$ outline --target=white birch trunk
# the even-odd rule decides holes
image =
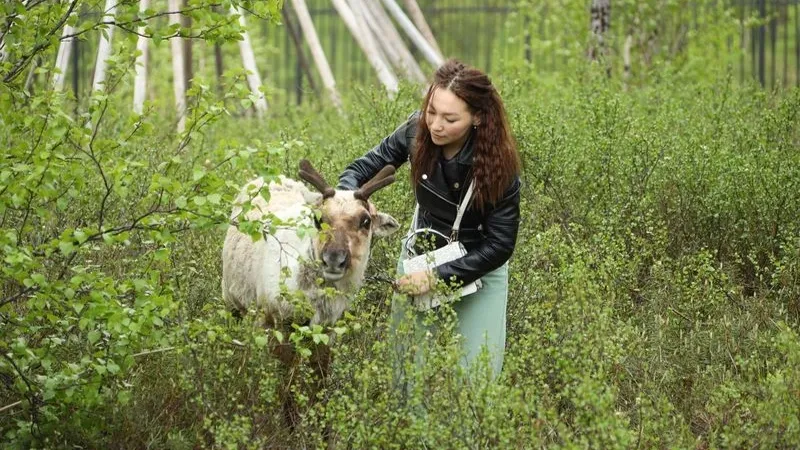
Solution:
[[[60,40],[55,66],[58,70],[53,74],[52,81],[52,86],[54,90],[59,91],[63,90],[63,86],[73,44],[75,37]],[[74,33],[74,28],[69,25],[65,25],[62,32],[62,37],[70,35]]]
[[[184,66],[183,47],[182,39],[178,37],[173,37],[170,42],[172,56],[173,82],[176,108],[176,112],[178,117],[177,131],[181,133],[185,130],[186,118],[186,91]],[[181,9],[181,0],[169,0],[168,4],[169,11],[173,13],[169,15],[169,22],[171,25],[176,24],[180,25],[180,15],[176,13]]]
[[[623,55],[624,69],[623,78],[626,82],[630,78],[631,72],[631,49],[633,45],[633,38],[631,34],[628,34],[625,41],[624,46]]]
[[[396,77],[392,71],[382,59],[378,50],[372,41],[369,31],[361,29],[358,21],[353,12],[344,0],[331,0],[335,8],[373,67],[380,81],[391,95],[397,92],[398,88],[398,82]]]
[[[403,29],[406,34],[414,44],[422,53],[429,62],[436,67],[439,67],[444,61],[442,56],[438,54],[415,27],[411,21],[403,12],[394,0],[383,0],[384,5]]]
[[[135,77],[133,99],[133,111],[137,114],[142,114],[144,102],[146,98],[147,82],[147,76],[149,60],[149,39],[143,36],[138,36],[137,49],[138,55],[135,62]],[[150,0],[140,0],[139,12],[144,12],[149,6]],[[141,26],[137,29],[140,34],[144,34],[145,30],[145,26]]]
[[[416,0],[404,0],[404,4],[410,16],[417,28],[440,57],[443,55],[433,34],[425,18],[423,13]]]
[[[367,17],[371,29],[379,42],[387,47],[387,51],[393,64],[406,74],[409,79],[419,82],[425,82],[426,78],[413,56],[406,46],[391,20],[379,2],[362,0],[362,4],[366,6]]]
[[[268,107],[265,97],[260,88],[262,85],[259,73],[256,64],[253,50],[246,26],[246,22],[242,10],[232,6],[231,9],[231,14],[238,14],[240,26],[244,29],[243,38],[239,43],[239,47],[243,65],[247,73],[247,81],[253,96],[256,97],[255,106],[257,113],[260,118],[265,113]]]
[[[316,66],[324,85],[328,92],[330,99],[337,109],[342,109],[341,101],[335,85],[335,81],[327,59],[324,53],[313,23],[304,0],[291,0],[305,39],[309,46]]]
[[[605,54],[605,35],[610,26],[610,0],[592,0],[590,30],[593,40],[589,52],[589,58],[596,61],[600,56]]]
[[[108,26],[105,30],[105,35],[101,33],[98,49],[97,58],[93,80],[92,89],[94,91],[103,90],[106,74],[106,62],[111,53],[111,48],[114,29],[114,26]],[[108,19],[114,20],[115,11],[118,0],[106,0],[104,8],[104,14],[102,18],[104,21]]]

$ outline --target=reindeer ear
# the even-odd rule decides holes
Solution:
[[[388,214],[379,212],[375,217],[377,217],[373,223],[374,230],[373,232],[375,236],[382,237],[388,236],[394,233],[399,230],[400,224],[393,217]]]

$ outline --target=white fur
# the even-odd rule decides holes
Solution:
[[[294,227],[279,227],[276,232],[254,242],[252,238],[238,230],[236,226],[229,226],[222,251],[223,266],[222,289],[224,299],[228,305],[241,311],[255,308],[264,313],[268,322],[277,323],[294,318],[293,306],[280,296],[281,280],[291,293],[298,290],[302,273],[309,279],[308,270],[319,272],[313,259],[320,246],[318,233],[299,238]],[[311,207],[321,202],[321,194],[310,191],[303,183],[282,177],[279,183],[272,183],[268,186],[270,197],[268,202],[258,193],[264,186],[264,179],[258,178],[246,184],[236,199],[231,218],[234,222],[241,213],[243,204],[250,203],[253,208],[245,214],[247,220],[265,222],[267,212],[284,221],[293,221],[313,228]],[[307,283],[303,291],[314,309],[311,324],[331,324],[338,320],[348,305],[350,296],[362,285],[368,257],[370,238],[362,242],[368,248],[356,249],[365,255],[360,262],[347,270],[343,278],[337,281],[324,283],[321,287],[334,287],[338,292],[332,296],[325,296],[317,285]],[[334,202],[334,206],[356,202],[351,191],[337,191],[335,196],[325,202]],[[385,214],[381,214],[389,219],[396,225],[396,221]],[[282,273],[288,269],[288,277]]]

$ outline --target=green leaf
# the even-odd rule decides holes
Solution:
[[[221,200],[221,196],[222,195],[214,193],[216,194],[211,194],[207,196],[207,198],[208,202],[214,205],[216,205],[220,204]]]
[[[100,332],[96,330],[92,330],[87,334],[87,338],[89,342],[93,344],[97,342],[100,338],[101,337],[101,333]]]
[[[59,244],[59,248],[62,254],[66,256],[70,255],[75,249],[74,244],[70,241],[61,241]]]
[[[267,345],[268,341],[268,337],[265,335],[259,335],[255,337],[254,341],[255,343],[258,348],[263,348]]]
[[[118,373],[120,370],[120,366],[118,365],[113,361],[109,360],[106,366],[109,373],[114,374]]]

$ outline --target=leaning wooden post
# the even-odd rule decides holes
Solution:
[[[369,1],[362,1],[362,4],[366,6],[367,16],[370,20],[369,24],[376,36],[383,36],[379,40],[388,46],[387,51],[392,59],[393,63],[403,71],[409,79],[424,83],[427,79],[411,53],[406,46],[390,18],[379,2]]]
[[[239,25],[243,28],[242,39],[239,43],[239,47],[243,65],[247,73],[247,78],[248,84],[253,95],[256,99],[254,106],[260,118],[265,113],[268,107],[265,97],[261,90],[262,85],[259,73],[256,65],[254,53],[247,29],[246,21],[242,10],[234,6],[231,6],[231,14],[238,14]]]
[[[377,49],[373,44],[368,30],[362,30],[355,16],[348,5],[344,0],[331,0],[334,6],[347,27],[357,42],[376,72],[379,79],[391,96],[398,91],[398,82],[396,77],[392,71],[386,64],[381,57]]]
[[[111,48],[114,26],[108,26],[105,31],[105,34],[101,34],[98,50],[93,81],[92,90],[97,91],[103,89],[106,73],[106,62],[111,53]],[[113,20],[118,0],[106,0],[104,8],[104,14],[102,20],[109,18]]]
[[[56,69],[57,69],[52,78],[52,86],[55,91],[62,91],[66,72],[67,70],[73,43],[75,39],[74,37],[64,38],[74,33],[74,28],[69,25],[65,25],[62,31],[62,39],[60,42],[55,65]]]
[[[184,67],[183,45],[181,37],[173,37],[170,42],[172,57],[173,79],[173,85],[175,98],[176,110],[178,117],[177,131],[181,133],[185,130],[186,116],[186,88]],[[170,25],[180,25],[180,14],[181,0],[169,0],[169,21]]]
[[[431,30],[425,18],[423,13],[416,0],[404,0],[404,4],[412,20],[422,35],[423,35],[439,56],[443,55]]]
[[[310,15],[304,0],[292,0],[292,4],[303,32],[305,39],[308,44],[312,54],[313,59],[324,85],[328,92],[330,99],[337,109],[341,110],[341,101],[335,85],[335,81],[327,59],[323,50]]]
[[[406,34],[429,62],[437,68],[443,63],[443,57],[436,52],[415,27],[411,21],[404,13],[394,0],[383,0],[384,5],[403,29]]]
[[[144,36],[145,32],[145,25],[138,27],[139,36],[137,43],[137,51],[138,55],[135,62],[135,77],[133,99],[133,111],[137,114],[142,114],[143,110],[143,105],[146,97],[148,64],[149,54],[148,38]],[[140,0],[139,11],[144,12],[149,6],[150,0]]]

